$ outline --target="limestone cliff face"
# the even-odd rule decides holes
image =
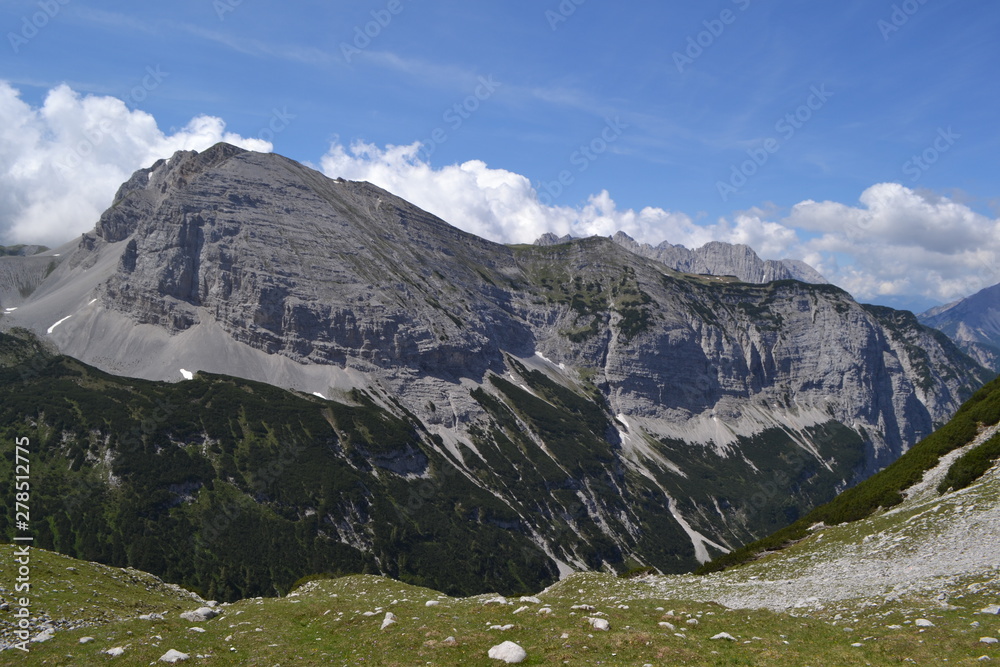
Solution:
[[[522,524],[562,568],[594,563],[606,539],[623,555],[676,568],[759,535],[898,457],[910,444],[945,420],[989,375],[946,338],[895,311],[861,306],[839,288],[790,280],[800,276],[783,264],[762,262],[749,248],[712,243],[694,254],[667,246],[652,251],[621,237],[508,248],[470,235],[370,184],[333,180],[288,159],[220,145],[200,154],[183,152],[134,174],[75,252],[5,324],[25,326],[53,340],[64,352],[109,371],[143,378],[180,380],[179,370],[223,373],[333,397],[358,387],[386,410],[419,420],[430,444],[450,465],[514,507],[527,507]],[[647,505],[669,518],[689,551],[668,557],[640,539],[654,515],[639,508]],[[430,474],[416,458],[385,467],[402,475]],[[590,544],[593,553],[559,546],[569,534]],[[755,501],[757,484],[780,489]],[[561,534],[552,527],[556,515],[569,522]]]

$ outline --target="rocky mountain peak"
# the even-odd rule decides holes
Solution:
[[[159,160],[150,167],[138,170],[118,189],[111,207],[101,217],[94,232],[97,236],[110,243],[121,241],[133,234],[139,222],[153,211],[174,189],[186,186],[190,180],[207,171],[217,167],[235,156],[247,153],[244,149],[221,142],[200,153],[182,150],[175,152],[171,158]]]
[[[201,371],[246,378],[383,411],[361,430],[376,435],[390,417],[413,426],[405,443],[381,453],[369,442],[370,464],[405,481],[411,476],[457,474],[504,504],[503,527],[531,526],[561,568],[598,567],[603,559],[656,559],[663,567],[684,568],[774,527],[775,522],[888,464],[952,413],[987,375],[948,340],[891,311],[862,307],[837,287],[791,281],[783,264],[764,262],[747,247],[713,243],[695,252],[676,246],[654,248],[627,238],[548,239],[548,245],[504,246],[473,236],[371,184],[331,179],[288,158],[219,146],[202,154],[182,153],[134,174],[96,228],[2,325],[27,327],[69,355],[115,374],[175,382]],[[789,460],[797,462],[785,488],[752,506],[753,485],[774,479]],[[656,533],[656,545],[641,543],[634,536]],[[663,552],[665,540],[684,546]],[[635,514],[653,501],[655,512]],[[656,530],[640,528],[656,517]]]

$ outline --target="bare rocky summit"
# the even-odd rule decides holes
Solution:
[[[721,276],[732,275],[747,283],[766,283],[781,280],[797,280],[808,283],[823,284],[828,282],[824,277],[806,263],[799,260],[762,260],[752,248],[742,244],[732,244],[714,241],[694,250],[664,242],[656,246],[641,244],[622,232],[618,232],[613,238],[616,243],[637,254],[657,260],[680,272]]]
[[[750,246],[714,241],[694,250],[665,241],[657,246],[638,242],[624,232],[619,231],[610,238],[613,242],[635,254],[659,261],[677,271],[702,275],[731,276],[748,283],[765,283],[781,280],[795,280],[816,284],[827,284],[827,280],[807,263],[796,259],[762,260]],[[558,237],[548,232],[535,241],[535,245],[548,246],[571,242],[577,239],[569,235]]]

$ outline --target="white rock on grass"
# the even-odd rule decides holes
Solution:
[[[438,606],[441,603],[437,600],[428,600],[425,604],[426,607]]]
[[[920,627],[924,628],[935,627],[934,623],[929,620],[925,619],[917,619],[914,623],[916,627]]]
[[[205,633],[206,631],[205,629],[198,626],[193,626],[188,629],[189,632],[201,633]]]
[[[160,660],[158,661],[173,664],[188,660],[190,656],[174,649],[170,649],[158,659]]]
[[[387,612],[383,621],[381,625],[381,629],[383,630],[397,622],[397,617],[391,612]]]
[[[488,628],[492,631],[508,631],[514,628],[514,624],[508,624],[506,625],[493,625]]]
[[[522,647],[515,643],[510,641],[506,641],[491,648],[488,653],[489,658],[502,661],[508,664],[515,664],[523,662],[527,657],[527,653]]]
[[[123,647],[114,647],[104,651],[105,654],[112,657],[119,657],[124,654],[125,650]]]
[[[980,613],[995,615],[1000,615],[1000,605],[991,605],[982,609]]]
[[[728,633],[722,632],[711,637],[712,640],[721,640],[732,641],[734,642],[738,640]]]
[[[211,607],[205,606],[195,610],[181,613],[179,617],[190,622],[204,622],[212,619],[219,615],[218,611]]]
[[[606,619],[589,617],[584,617],[590,624],[593,629],[601,631],[609,631],[609,623]]]
[[[78,640],[80,644],[86,644],[91,642],[94,641],[94,637],[82,637]]]
[[[502,596],[495,596],[497,597],[490,598],[483,601],[483,605],[489,605],[493,604],[502,605],[506,605],[510,604],[506,598]]]
[[[999,640],[997,638],[989,637],[983,637],[979,639],[980,643],[989,644],[997,644]]]
[[[541,600],[539,598],[532,596],[522,596],[519,601],[524,603],[537,604],[541,604]]]
[[[664,621],[663,622],[659,622],[659,626],[671,632],[676,631],[676,627],[671,623]]]

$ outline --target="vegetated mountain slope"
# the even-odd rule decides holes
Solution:
[[[897,311],[861,306],[836,287],[788,281],[751,285],[728,278],[682,274],[600,237],[549,246],[502,246],[474,237],[367,183],[335,181],[280,156],[251,153],[222,144],[200,154],[182,153],[134,174],[96,227],[26,303],[0,323],[28,327],[74,357],[110,372],[160,381],[199,371],[237,376],[356,403],[359,390],[388,419],[411,425],[427,463],[404,447],[380,454],[386,479],[426,478],[447,488],[449,476],[466,480],[506,509],[499,525],[530,539],[545,556],[543,571],[644,565],[676,572],[770,532],[899,456],[909,445],[947,419],[989,375],[945,337]],[[337,524],[342,518],[333,510],[315,520]]]
[[[981,542],[983,546],[972,551],[971,566],[984,559],[991,568],[1000,564],[993,555],[1000,546],[1000,531],[995,523],[1000,520],[1000,473],[994,465],[1000,460],[1000,379],[995,379],[975,393],[946,425],[913,447],[894,463],[870,478],[839,495],[836,499],[813,510],[794,523],[770,536],[717,559],[701,568],[704,573],[749,561],[772,550],[780,550],[806,537],[819,525],[836,525],[862,521],[871,515],[892,509],[888,514],[898,514],[915,506],[931,504],[942,494],[953,492],[955,499],[970,485],[977,484],[986,501],[978,506],[976,517],[987,512],[989,524],[967,537]],[[935,557],[959,561],[952,549],[956,546],[938,535],[945,527],[954,532],[959,515],[944,513],[936,515],[931,514],[941,529],[926,535],[937,540]],[[963,509],[961,501],[955,501],[958,511]]]
[[[632,455],[605,439],[614,428],[599,396],[587,399],[510,360],[521,375],[490,379],[490,389],[473,392],[491,417],[469,427],[473,446],[447,445],[398,403],[393,414],[362,389],[334,401],[293,394],[268,385],[202,374],[187,382],[172,384],[113,377],[67,357],[53,356],[29,332],[17,331],[15,336],[0,334],[0,438],[30,438],[35,544],[78,557],[140,568],[222,599],[287,592],[294,581],[307,574],[370,571],[455,593],[535,591],[571,569],[625,569],[647,563],[666,571],[692,570],[712,540],[697,536],[678,511],[698,497],[678,474],[639,466]],[[794,488],[779,503],[811,502],[810,494],[827,493],[839,480],[816,460],[799,456]],[[746,452],[766,475],[797,449],[787,434],[771,433],[748,441]],[[828,462],[855,455],[820,429],[815,436]],[[735,508],[746,502],[736,492],[757,478],[745,473],[726,482],[711,472],[710,489],[729,483]],[[781,525],[787,519],[762,513],[755,525]],[[0,535],[13,537],[13,517],[0,517]],[[0,474],[13,474],[13,452],[0,460]],[[691,490],[679,506],[669,496]]]
[[[921,322],[944,332],[957,342],[962,349],[984,366],[1000,372],[1000,285],[994,285],[960,301],[925,312],[919,316]]]
[[[531,539],[531,529],[513,508],[461,474],[430,445],[432,438],[413,418],[399,418],[378,407],[362,392],[355,393],[350,404],[300,396],[263,384],[204,374],[178,385],[114,377],[67,357],[50,355],[27,331],[0,336],[0,436],[7,442],[29,438],[33,544],[89,560],[139,568],[220,599],[287,593],[296,579],[314,573],[376,572],[457,592],[534,590],[555,578],[556,569]],[[14,452],[11,446],[0,461],[0,474],[14,479]],[[0,515],[0,536],[14,537],[13,514]]]

